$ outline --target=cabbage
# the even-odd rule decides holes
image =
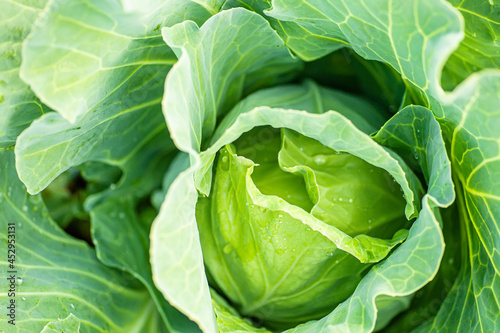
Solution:
[[[500,157],[500,96],[499,7],[493,1],[395,0],[352,1],[248,0],[0,0],[0,230],[7,251],[0,259],[5,287],[0,293],[6,311],[0,320],[0,332],[283,332],[500,332]]]

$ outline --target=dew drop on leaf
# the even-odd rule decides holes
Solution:
[[[318,155],[314,157],[314,163],[316,163],[318,165],[324,165],[326,163],[326,159],[325,156],[321,155]]]
[[[227,171],[228,169],[229,171],[229,163],[228,158],[227,156],[223,156],[221,160],[221,167],[222,169]]]

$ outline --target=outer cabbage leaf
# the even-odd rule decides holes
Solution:
[[[309,6],[302,6],[293,12],[309,13],[307,12],[317,10],[316,22],[322,22],[318,24],[311,24],[307,20],[307,14],[300,15],[293,20],[282,19],[271,14],[267,18],[282,37],[289,48],[293,50],[298,56],[307,61],[316,59],[330,52],[343,47],[357,47],[349,37],[350,31],[355,34],[362,30],[355,29],[358,25],[362,26],[367,22],[374,27],[383,27],[383,20],[377,20],[375,24],[373,18],[377,17],[378,11],[369,8],[374,3],[356,2],[352,4],[336,2],[335,9],[341,17],[345,17],[346,21],[339,20],[333,25],[323,24],[332,19],[332,15],[322,15],[330,12],[331,6],[327,4],[323,5],[318,1]],[[449,0],[451,4],[459,10],[464,19],[465,36],[459,47],[448,60],[443,71],[441,81],[445,89],[452,89],[468,76],[476,71],[486,68],[500,68],[500,54],[497,41],[500,35],[500,22],[498,18],[500,14],[500,7],[492,1],[469,1]],[[281,4],[277,1],[265,0],[229,0],[224,4],[224,8],[230,8],[240,6],[257,12],[264,16],[269,15],[268,11],[274,6]],[[358,10],[350,10],[357,7],[363,7],[364,15],[360,15]],[[352,14],[352,23],[346,22]],[[394,4],[394,8],[398,7],[397,0]],[[355,22],[358,18],[362,18],[359,22]]]
[[[439,83],[436,79],[445,59],[458,44],[463,36],[463,26],[455,9],[445,2],[428,0],[406,1],[378,0],[370,2],[369,7],[366,2],[359,0],[347,2],[301,1],[295,2],[293,6],[290,0],[276,0],[272,2],[272,9],[265,14],[283,21],[293,20],[298,22],[306,29],[323,29],[329,32],[324,37],[336,38],[340,27],[342,37],[347,39],[352,49],[365,59],[386,62],[396,69],[406,81],[425,90],[430,89],[436,90],[440,88]],[[330,53],[333,49],[319,45],[308,49],[317,57]]]
[[[299,64],[292,56],[281,40],[270,28],[267,22],[257,15],[240,9],[232,9],[224,12],[210,20],[200,29],[195,22],[187,21],[163,30],[165,40],[180,58],[179,63],[169,75],[166,85],[163,106],[168,124],[177,124],[188,121],[187,126],[168,126],[178,148],[185,151],[189,149],[200,150],[204,139],[212,134],[215,128],[217,118],[223,115],[240,100],[244,93],[263,85],[270,85],[280,82],[276,77],[299,68]],[[237,28],[241,26],[261,32],[248,36],[246,31]],[[178,110],[187,110],[188,114],[178,114]],[[232,60],[231,67],[224,67],[225,63]],[[209,53],[210,57],[203,56],[200,52]],[[187,133],[183,128],[191,128]],[[186,142],[191,142],[191,146],[186,146]],[[185,101],[180,101],[182,95]],[[187,90],[180,90],[185,86]]]
[[[425,180],[428,185],[428,194],[437,200],[436,204],[442,206],[446,206],[456,198],[453,189],[453,182],[451,178],[451,166],[443,144],[441,128],[438,123],[428,109],[420,106],[409,106],[404,109],[392,117],[390,121],[384,125],[374,137],[375,141],[379,142],[383,146],[389,147],[405,160],[410,165],[416,170],[423,174]],[[435,172],[431,173],[432,168]]]
[[[2,0],[0,3],[0,25],[2,28],[2,33],[0,36],[0,149],[13,145],[20,132],[30,124],[32,120],[37,118],[46,112],[51,110],[41,103],[28,86],[19,77],[19,67],[21,63],[21,44],[30,31],[34,21],[47,2],[46,0],[38,0],[18,2],[7,0]]]
[[[293,52],[306,61],[310,61],[326,54],[321,52],[317,54],[318,46],[324,49],[328,49],[333,51],[349,45],[348,41],[343,37],[341,27],[336,27],[325,29],[320,25],[316,25],[313,27],[306,27],[298,21],[290,20],[279,20],[271,16],[267,18],[272,26],[280,35],[286,44]],[[271,0],[229,0],[224,4],[224,8],[242,7],[256,12],[264,16],[266,11],[271,7]]]
[[[123,196],[117,195],[106,199],[104,203],[98,205],[90,211],[91,221],[92,239],[96,247],[97,255],[100,261],[109,266],[118,268],[128,272],[144,284],[151,295],[161,317],[169,332],[195,332],[199,331],[198,327],[168,303],[160,292],[155,288],[152,278],[151,267],[149,261],[149,237],[150,225],[153,219],[148,217],[145,224],[135,210],[139,209],[137,201],[133,196]]]
[[[205,8],[194,2],[174,1],[162,2],[148,1],[126,13],[118,1],[52,1],[24,45],[23,77],[34,87],[41,98],[54,105],[59,113],[48,114],[35,121],[19,138],[16,147],[17,166],[20,177],[27,186],[30,193],[36,193],[42,190],[56,177],[69,168],[84,164],[80,168],[87,179],[105,178],[110,174],[85,162],[99,161],[122,169],[123,175],[116,184],[108,179],[103,182],[110,186],[102,192],[91,196],[85,201],[85,208],[91,214],[92,236],[99,259],[107,265],[125,270],[143,282],[151,293],[165,323],[171,330],[183,331],[186,327],[192,329],[193,325],[168,304],[153,285],[148,259],[148,241],[149,225],[138,226],[138,217],[123,208],[123,200],[132,206],[158,186],[171,158],[168,154],[175,149],[168,134],[160,106],[165,76],[176,59],[173,53],[164,43],[160,33],[161,27],[192,18],[202,22],[211,15]],[[124,253],[122,248],[134,243],[136,252]],[[123,219],[112,218],[110,213],[118,217],[124,215]],[[62,35],[60,31],[72,31]],[[114,237],[115,232],[123,237]],[[74,121],[70,124],[65,118]]]
[[[462,271],[452,291],[437,316],[432,326],[432,331],[455,331],[464,326],[467,319],[473,332],[494,332],[499,329],[500,269],[500,255],[498,251],[500,244],[499,218],[500,182],[499,164],[500,144],[497,133],[500,125],[500,113],[494,109],[500,99],[500,72],[490,71],[481,75],[475,74],[458,87],[450,97],[453,102],[447,105],[432,100],[433,110],[444,126],[447,139],[451,141],[452,164],[455,175],[461,215],[461,222],[467,233],[468,248],[465,252]]]
[[[288,78],[290,74],[276,80],[276,76],[292,71],[300,66],[268,23],[258,15],[239,8],[222,12],[212,17],[200,28],[191,20],[163,30],[165,39],[181,58],[167,76],[163,107],[171,135],[178,148],[190,154],[191,166],[180,174],[171,185],[151,231],[151,260],[155,284],[170,302],[207,332],[215,332],[217,328],[204,268],[195,215],[197,193],[192,174],[200,165],[199,150],[203,142],[213,131],[217,117],[222,115],[246,93],[260,86],[276,83]],[[252,27],[253,34],[248,35],[248,28]],[[231,67],[220,67],[229,63]]]
[[[58,175],[69,168],[90,160],[98,160],[120,166],[133,162],[129,157],[139,153],[143,145],[152,140],[165,142],[164,151],[173,150],[160,109],[164,79],[171,66],[176,60],[174,54],[164,43],[160,35],[160,27],[194,17],[202,21],[209,16],[208,11],[197,4],[189,2],[184,6],[176,6],[177,1],[169,1],[158,6],[145,6],[142,10],[149,8],[151,12],[124,13],[117,1],[70,1],[58,0],[52,2],[45,10],[32,33],[24,43],[22,76],[31,85],[41,99],[54,106],[58,112],[46,115],[37,120],[19,139],[16,146],[16,163],[20,177],[32,194],[41,191]],[[61,34],[60,31],[73,31],[75,34]],[[73,124],[68,123],[63,117],[72,120]]]
[[[444,237],[445,245],[445,251],[439,267],[438,273],[430,282],[416,292],[411,299],[411,302],[407,310],[401,313],[384,327],[384,332],[389,333],[410,332],[417,327],[425,326],[436,314],[448,295],[459,273],[463,256],[463,252],[467,245],[464,237],[465,233],[462,226],[457,225],[456,221],[459,221],[459,215],[457,207],[457,200],[451,206],[440,210],[442,217],[442,230]]]
[[[388,105],[389,111],[393,112],[398,111],[405,88],[400,75],[393,68],[382,62],[367,61],[348,49],[349,44],[343,36],[340,27],[333,38],[333,32],[324,30],[318,25],[313,26],[316,31],[311,31],[297,20],[281,21],[265,14],[271,7],[271,0],[227,0],[224,5],[225,9],[237,7],[242,7],[256,12],[264,16],[283,39],[287,46],[302,59],[307,61],[316,60],[319,61],[305,63],[305,71],[301,74],[312,78],[318,83],[346,91],[355,93],[359,92],[376,100]],[[331,52],[340,49],[332,54],[325,55],[323,48],[327,48]],[[330,26],[329,29],[337,29]]]
[[[493,1],[468,1],[449,0],[450,3],[459,10],[464,19],[465,35],[457,50],[454,51],[446,63],[442,73],[441,82],[444,89],[449,90],[454,88],[471,74],[485,68],[500,68],[500,48],[498,44],[500,37],[500,6]]]
[[[158,190],[154,192],[151,198],[151,201],[154,207],[159,210],[165,198],[168,189],[178,175],[183,171],[189,167],[189,155],[185,153],[179,152],[174,158],[169,166],[167,171],[163,177],[162,186],[161,190]]]
[[[23,61],[21,67],[21,76],[32,88],[40,99],[55,110],[65,119],[72,123],[107,99],[107,106],[112,100],[121,101],[110,96],[128,86],[128,90],[134,91],[134,86],[141,86],[144,81],[152,80],[161,85],[164,77],[155,73],[171,66],[175,61],[161,39],[160,30],[162,26],[171,25],[193,17],[202,22],[211,15],[205,8],[191,1],[172,0],[161,3],[157,1],[147,1],[133,12],[125,12],[118,0],[90,1],[54,0],[46,8],[30,34],[23,44]],[[129,91],[123,90],[118,95],[126,95]],[[138,97],[134,104],[142,104]],[[150,98],[145,101],[155,100]]]
[[[41,331],[48,322],[54,322],[72,313],[80,319],[80,332],[104,331],[108,330],[132,332],[143,332],[149,319],[155,322],[158,315],[148,292],[133,278],[128,274],[108,268],[97,260],[95,252],[84,242],[70,237],[55,224],[48,216],[48,212],[39,195],[33,196],[28,195],[24,186],[18,179],[14,164],[14,155],[12,151],[0,151],[1,166],[0,197],[0,224],[3,230],[7,230],[7,223],[16,223],[16,247],[18,251],[15,264],[17,268],[17,322],[15,328],[17,332],[32,332]],[[7,317],[3,316],[0,322],[0,327],[11,327],[6,323]],[[8,270],[8,262],[3,260],[0,264],[3,272]],[[7,234],[1,233],[0,237],[6,242]],[[7,299],[6,293],[1,298]]]

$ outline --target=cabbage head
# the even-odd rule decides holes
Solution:
[[[258,332],[271,333],[416,332],[500,332],[500,7],[495,0],[328,0],[0,0],[0,236],[5,246],[0,262],[0,278],[10,284],[0,291],[0,332],[139,332],[207,333]]]

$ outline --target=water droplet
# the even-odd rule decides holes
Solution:
[[[302,151],[305,149],[302,147],[300,147],[299,150]]]
[[[116,184],[111,184],[109,188],[111,189],[109,190],[114,190],[116,188]]]
[[[23,280],[20,276],[18,279],[17,277],[16,283],[17,285],[21,285],[23,282]]]
[[[28,210],[28,208],[25,204],[22,208],[24,212],[27,212]]]
[[[126,218],[125,217],[125,214],[122,212],[119,213],[119,218],[122,219]]]
[[[418,155],[414,155],[414,157],[417,161],[418,159]]]
[[[341,151],[335,150],[335,154],[337,154],[337,155],[341,153],[339,152]]]
[[[305,230],[310,231],[311,231],[311,228],[308,228]]]
[[[371,230],[373,228],[370,226],[368,226],[368,229]]]
[[[368,223],[372,223],[372,220],[370,219],[369,218]]]
[[[226,254],[228,254],[232,252],[232,246],[229,244],[228,244],[224,246],[223,251]]]
[[[27,299],[24,297],[22,297],[23,302],[25,300]]]
[[[314,160],[314,164],[315,163],[318,165],[324,165],[326,163],[326,159],[324,155],[316,155],[313,160]]]
[[[420,131],[421,130],[417,129],[417,133],[420,133]]]
[[[279,218],[283,218],[283,215],[281,214],[278,215]]]
[[[343,201],[343,198],[340,198],[337,200],[342,201]]]
[[[325,254],[329,257],[332,257],[333,256],[333,252],[332,252]]]
[[[75,309],[75,306],[72,304],[70,304],[71,308],[74,309]]]
[[[276,249],[275,251],[278,255],[282,255],[284,253],[284,249]]]
[[[449,264],[453,264],[454,260],[455,259],[451,258],[449,260]]]
[[[227,171],[228,169],[229,171],[229,160],[228,156],[223,156],[221,159],[221,167],[222,169]]]
[[[353,201],[353,199],[351,198],[349,198],[349,202],[352,203]]]

